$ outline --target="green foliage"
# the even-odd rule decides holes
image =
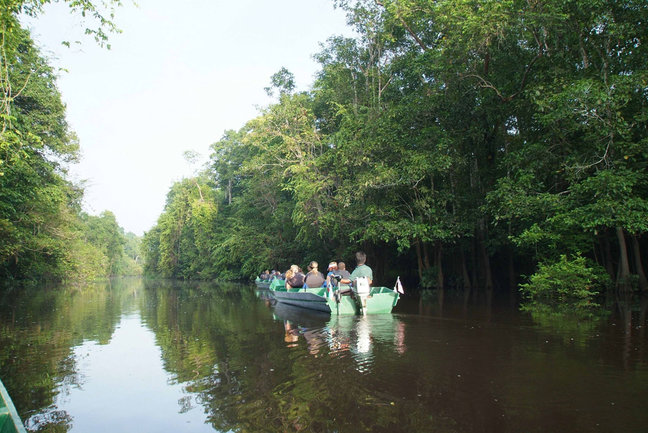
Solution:
[[[124,269],[122,233],[112,214],[106,214],[96,220],[80,214],[80,207],[83,191],[66,179],[68,164],[77,161],[79,145],[65,118],[65,108],[56,85],[56,78],[53,71],[32,41],[28,31],[22,28],[17,18],[18,14],[39,15],[49,0],[12,0],[3,2],[0,9],[0,277],[5,283],[14,280],[82,280],[98,278],[121,273]],[[67,0],[68,6],[75,12],[95,19],[96,27],[87,29],[86,34],[93,35],[102,46],[107,40],[107,33],[116,30],[112,21],[112,10],[120,1],[103,1],[99,7],[89,0],[77,1]]]
[[[173,185],[167,197],[167,201],[163,214],[159,217],[156,227],[145,234],[143,241],[143,254],[146,262],[144,270],[150,274],[160,274],[166,277],[189,278],[207,278],[212,276],[210,259],[214,233],[214,222],[218,212],[214,197],[214,190],[201,178],[193,178],[184,180]]]
[[[560,257],[578,254],[603,265],[609,275],[622,275],[623,279],[639,278],[643,271],[648,215],[648,120],[646,52],[648,5],[631,0],[617,2],[555,1],[538,2],[500,1],[340,0],[335,3],[347,12],[349,24],[357,30],[355,38],[331,37],[315,57],[322,65],[310,93],[294,93],[293,76],[284,68],[271,78],[273,88],[279,91],[278,99],[238,131],[229,131],[214,146],[208,177],[218,212],[210,227],[209,263],[185,273],[165,273],[190,278],[209,275],[227,278],[249,277],[265,268],[287,268],[288,264],[349,257],[349,252],[362,247],[379,266],[376,277],[397,263],[409,279],[417,279],[420,286],[488,287],[514,285],[516,276],[535,273],[543,262],[532,284],[541,285],[541,277],[575,278],[570,293],[593,278],[579,259],[563,261]],[[163,269],[175,269],[191,245],[172,248],[186,214],[167,210],[146,243],[150,263],[163,263]]]
[[[292,93],[295,87],[294,75],[283,66],[279,71],[272,75],[271,80],[271,86],[264,89],[269,96],[273,95],[275,89],[279,91],[279,95],[281,96]]]
[[[520,285],[520,290],[524,298],[522,309],[526,311],[537,312],[555,311],[562,313],[570,312],[582,317],[590,316],[599,306],[596,302],[596,298],[609,283],[608,279],[603,270],[597,267],[588,267],[586,259],[581,256],[577,256],[572,259],[563,254],[557,262],[540,264],[538,271],[529,278],[529,282]]]

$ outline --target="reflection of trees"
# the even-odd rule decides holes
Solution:
[[[631,369],[646,357],[635,353],[626,362],[608,341],[617,338],[617,349],[625,348],[629,341],[612,334],[578,344],[555,338],[566,334],[547,327],[502,325],[498,315],[480,309],[469,317],[479,316],[483,320],[467,320],[462,300],[456,305],[446,296],[442,320],[413,315],[316,317],[301,310],[269,309],[250,287],[237,285],[191,284],[134,280],[122,280],[81,291],[69,290],[26,292],[0,307],[0,372],[23,415],[31,416],[30,427],[48,432],[69,430],[70,416],[53,405],[56,394],[81,384],[72,348],[89,339],[107,343],[123,313],[139,311],[161,347],[164,367],[187,392],[178,402],[179,413],[199,407],[205,411],[209,423],[218,431],[253,432],[311,431],[316,432],[475,432],[524,431],[528,425],[559,431],[562,418],[587,403],[596,404],[596,395],[589,396],[592,385],[616,395],[638,396],[638,388],[623,382],[612,384],[587,362],[594,357],[604,363]],[[579,403],[547,407],[557,389],[568,387]],[[297,341],[285,342],[287,320]],[[576,420],[583,425],[591,415],[584,412]],[[633,380],[645,380],[645,373],[637,372]],[[633,339],[630,346],[643,348]]]
[[[327,321],[302,317],[292,320],[291,332],[299,331],[297,343],[286,341],[285,316],[272,321],[270,312],[249,287],[232,290],[195,286],[188,288],[168,288],[148,292],[146,320],[154,325],[167,367],[204,408],[213,427],[220,431],[282,432],[287,431],[342,432],[372,431],[377,432],[476,432],[523,431],[529,425],[556,430],[569,424],[564,417],[597,399],[588,395],[588,381],[596,378],[596,370],[582,371],[592,353],[587,346],[574,345],[566,350],[562,341],[547,346],[543,329],[526,327],[522,331],[500,325],[489,304],[477,312],[482,321],[467,322],[463,306],[444,306],[445,319],[430,327],[412,317],[402,320],[393,314],[384,318],[332,317]],[[546,405],[556,399],[555,391],[567,385],[579,402],[562,405]],[[618,390],[601,377],[596,383],[616,394]],[[590,416],[584,413],[576,422],[586,423]],[[582,351],[575,360],[573,350]],[[547,365],[552,365],[553,373],[547,372]],[[412,329],[418,340],[409,336]],[[543,351],[535,348],[540,341]]]
[[[266,306],[257,299],[250,287],[235,291],[196,286],[179,288],[161,286],[147,292],[143,316],[156,333],[158,342],[162,348],[165,365],[206,410],[209,423],[219,431],[252,431],[256,432],[317,431],[355,432],[364,430],[379,431],[464,431],[444,402],[448,393],[438,393],[439,385],[436,381],[422,381],[415,391],[410,385],[393,389],[385,384],[398,383],[403,372],[400,357],[406,355],[402,323],[389,315],[389,323],[370,322],[370,338],[379,344],[371,345],[372,356],[382,361],[364,370],[358,367],[359,357],[338,355],[331,337],[335,331],[341,336],[346,333],[351,340],[352,351],[359,353],[357,324],[354,320],[317,329],[299,328],[299,344],[295,347],[285,342],[285,320],[273,321]],[[418,367],[422,377],[429,376],[425,369],[426,363],[422,358]],[[454,360],[448,359],[448,364],[454,365]]]
[[[76,362],[72,354],[73,347],[87,340],[94,340],[103,345],[108,342],[120,318],[124,303],[128,302],[128,291],[123,286],[113,287],[109,282],[77,288],[63,287],[52,289],[26,289],[21,292],[6,293],[0,305],[0,374],[24,420],[38,413],[29,423],[30,428],[51,431],[68,431],[70,421],[69,416],[53,406],[56,395],[67,388],[79,386],[81,381],[76,372]],[[128,289],[133,290],[133,286],[129,284]]]

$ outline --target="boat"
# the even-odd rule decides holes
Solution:
[[[271,285],[270,290],[277,302],[332,314],[341,315],[370,314],[389,314],[398,301],[400,295],[394,290],[384,287],[371,287],[367,294],[361,296],[349,290],[349,295],[336,295],[332,296],[326,287],[314,288],[298,288],[288,289],[284,287]]]
[[[323,287],[317,288],[297,288],[287,289],[284,287],[272,287],[272,285],[270,290],[277,302],[304,308],[324,312],[330,314],[331,310],[328,304],[326,295],[327,289]]]
[[[26,430],[7,391],[0,380],[0,433],[26,433]]]
[[[283,279],[273,279],[270,283],[269,287],[268,288],[271,292],[275,290],[285,288],[285,283],[287,282]]]
[[[269,280],[264,280],[258,277],[256,277],[255,282],[256,286],[261,289],[268,289],[271,283],[271,281]]]

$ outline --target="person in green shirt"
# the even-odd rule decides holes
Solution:
[[[371,268],[366,264],[366,254],[362,251],[358,251],[355,256],[357,264],[357,266],[351,274],[350,278],[347,284],[351,283],[360,277],[367,277],[369,285],[371,286],[373,282],[373,272]],[[345,283],[344,279],[342,282]]]

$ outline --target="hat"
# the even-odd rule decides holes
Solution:
[[[336,262],[330,262],[328,266],[328,270],[333,269],[338,267]]]

